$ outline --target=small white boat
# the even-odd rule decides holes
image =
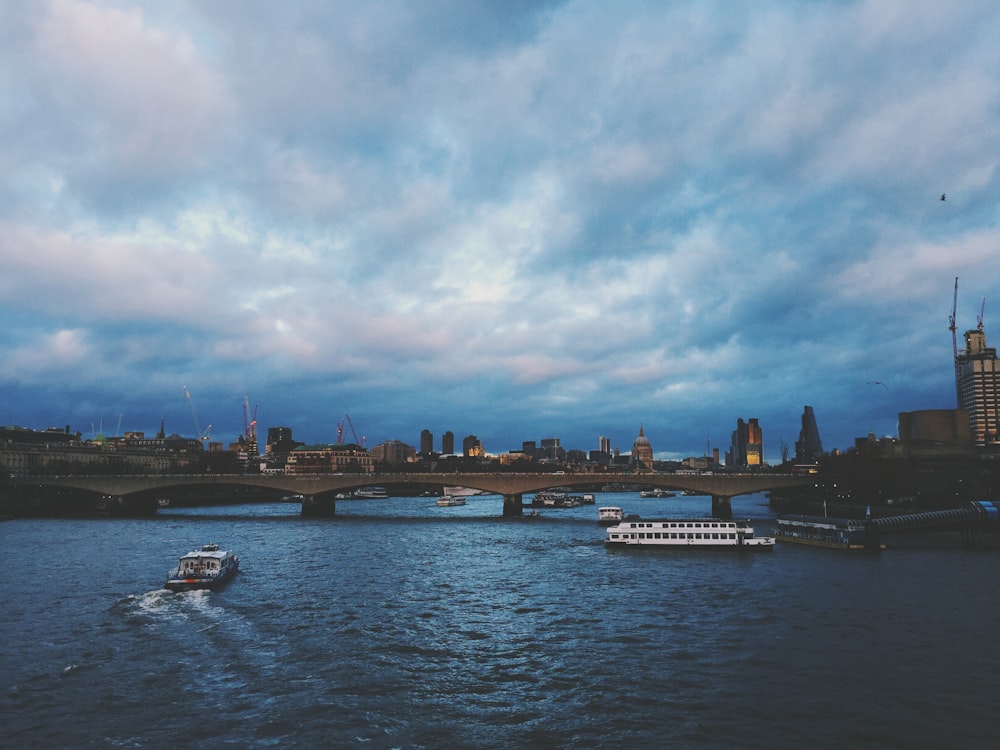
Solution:
[[[441,507],[463,506],[467,504],[467,501],[465,497],[457,496],[445,495],[437,499],[436,504]]]
[[[675,493],[669,490],[658,488],[656,489],[646,490],[640,491],[640,497],[645,498],[665,498],[674,497]]]
[[[238,571],[239,563],[238,557],[231,552],[220,549],[219,544],[205,544],[198,550],[190,552],[181,557],[177,568],[165,582],[165,588],[175,591],[202,589],[215,589],[226,583]]]
[[[615,525],[624,520],[624,513],[622,508],[613,506],[598,507],[598,524],[602,526],[608,526]]]
[[[775,542],[774,537],[757,537],[749,521],[726,521],[709,518],[697,519],[674,519],[659,521],[627,520],[607,528],[605,544],[609,546],[645,546],[675,548],[741,548],[772,549]]]

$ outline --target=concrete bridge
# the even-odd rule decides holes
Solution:
[[[682,491],[686,490],[711,496],[711,515],[720,518],[731,518],[731,497],[773,489],[810,484],[815,480],[807,476],[784,474],[683,474],[581,473],[396,473],[392,474],[320,474],[304,476],[223,475],[89,476],[22,477],[11,479],[8,486],[81,490],[108,498],[112,512],[136,514],[156,513],[157,497],[166,494],[171,488],[216,487],[256,487],[279,491],[287,495],[303,495],[302,514],[306,516],[334,516],[336,494],[372,485],[461,486],[503,496],[503,516],[516,516],[522,514],[524,494],[560,487],[570,489],[598,485],[623,484]]]

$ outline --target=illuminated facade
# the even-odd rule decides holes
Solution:
[[[763,465],[762,431],[756,418],[752,418],[745,422],[742,418],[738,418],[737,428],[732,434],[731,450],[726,453],[726,465],[732,467],[758,467]]]

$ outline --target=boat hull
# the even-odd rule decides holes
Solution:
[[[168,579],[164,584],[165,588],[175,592],[195,590],[216,590],[228,584],[235,575],[238,569],[238,564],[229,568],[218,575],[210,577],[197,577],[193,578],[185,577],[176,577]]]
[[[606,546],[623,548],[636,547],[663,549],[737,549],[765,550],[774,549],[775,537],[756,536],[753,527],[747,522],[723,521],[716,519],[672,519],[664,521],[648,521],[637,519],[628,520],[607,528]]]

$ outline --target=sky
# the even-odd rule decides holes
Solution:
[[[898,412],[956,407],[950,317],[958,277],[957,340],[983,316],[988,345],[1000,340],[1000,5],[990,2],[525,2],[516,0],[148,2],[0,1],[0,424],[70,427],[86,436],[158,430],[231,442],[244,431],[244,402],[257,410],[258,430],[287,425],[307,443],[334,442],[345,414],[369,446],[394,438],[418,447],[420,430],[478,436],[491,454],[520,448],[522,441],[558,437],[565,448],[596,449],[601,434],[626,453],[642,425],[659,459],[725,453],[738,418],[760,421],[766,459],[775,464],[798,437],[804,405],[813,406],[825,450],[849,448],[857,436],[896,436]]]

